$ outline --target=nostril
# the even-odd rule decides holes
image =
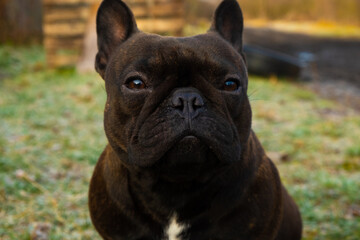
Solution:
[[[182,98],[180,97],[176,97],[172,99],[172,104],[174,108],[184,109],[182,108],[184,108],[184,102]]]
[[[194,109],[196,109],[200,108],[204,106],[204,102],[202,98],[200,97],[195,97],[193,101],[192,102]]]

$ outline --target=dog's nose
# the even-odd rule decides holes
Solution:
[[[172,106],[173,107],[177,110],[180,115],[186,118],[192,119],[195,118],[202,109],[204,105],[204,101],[200,94],[194,90],[190,89],[191,90],[185,89],[180,89],[175,92],[174,92],[171,100]]]

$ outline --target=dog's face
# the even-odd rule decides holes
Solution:
[[[225,0],[216,11],[213,24],[208,33],[188,38],[177,38],[146,34],[138,30],[132,13],[121,0],[105,0],[99,9],[97,21],[98,44],[99,50],[96,60],[96,69],[104,79],[106,84],[107,100],[105,111],[105,130],[110,144],[126,166],[139,168],[164,167],[168,172],[211,167],[218,164],[224,164],[235,161],[241,161],[241,152],[249,135],[251,124],[251,112],[247,94],[247,73],[242,51],[242,37],[243,23],[241,11],[236,1]]]

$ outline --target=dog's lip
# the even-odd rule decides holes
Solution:
[[[180,139],[176,142],[181,144],[192,143],[198,143],[202,140],[198,139],[200,138],[194,135],[190,134],[188,135],[186,135],[180,138]]]
[[[186,135],[188,136],[184,136],[181,140],[194,140],[199,138],[193,135]]]

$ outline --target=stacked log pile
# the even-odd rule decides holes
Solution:
[[[161,34],[166,35],[181,35],[184,24],[184,0],[128,0],[126,2],[132,10],[136,18],[138,26],[142,31]]]
[[[44,45],[46,53],[47,61],[49,67],[53,67],[74,66],[78,60],[81,54],[87,22],[90,14],[89,6],[90,2],[89,0],[43,0],[44,11],[43,18],[44,41]]]
[[[74,66],[81,60],[81,62],[86,54],[81,53],[84,47],[85,36],[92,36],[87,33],[88,29],[88,24],[93,17],[91,15],[96,13],[92,9],[98,6],[101,0],[43,0],[44,9],[43,14],[44,43],[48,66],[54,68],[69,66]],[[134,13],[139,29],[146,32],[156,33],[166,35],[181,35],[184,24],[184,0],[125,0]],[[85,51],[89,47],[85,46]],[[96,46],[91,46],[91,48],[96,48]]]

